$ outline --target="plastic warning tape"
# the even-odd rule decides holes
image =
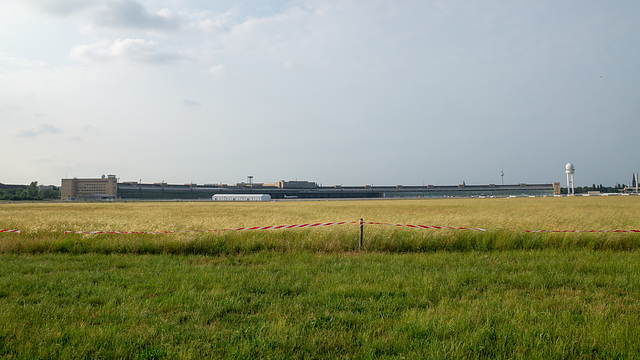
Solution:
[[[176,233],[199,232],[211,232],[232,231],[255,230],[285,229],[315,227],[337,225],[357,223],[352,221],[353,222],[338,222],[316,223],[299,224],[289,225],[266,226],[252,227],[245,227],[225,229],[203,230],[168,231],[65,231],[64,234],[145,234]]]
[[[457,227],[435,226],[420,225],[400,224],[383,223],[371,222],[363,222],[363,224],[382,225],[396,226],[416,228],[429,229],[433,229],[456,230],[467,230],[482,231],[486,231],[486,229],[480,228],[473,228]]]
[[[523,232],[532,233],[640,233],[640,230],[526,230]]]
[[[258,227],[244,227],[242,228],[224,229],[220,231],[225,231],[229,230],[233,231],[252,230],[258,230],[281,229],[304,228],[308,227],[329,226],[334,225],[353,224],[358,222],[353,221],[351,222],[339,222],[317,223],[302,224],[290,225],[268,226]]]
[[[21,235],[21,231],[20,230],[12,229],[0,229],[0,233],[16,233],[20,235]]]
[[[398,224],[374,222],[354,221],[348,222],[336,222],[314,223],[268,226],[244,227],[224,229],[204,230],[167,231],[65,231],[64,234],[162,234],[177,233],[200,232],[211,232],[234,231],[257,230],[288,229],[327,226],[349,224],[355,224],[382,225],[408,227],[414,228],[431,229],[456,230],[463,230],[486,231],[486,229],[480,228],[453,227],[441,226],[414,225],[408,224]]]

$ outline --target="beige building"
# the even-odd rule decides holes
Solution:
[[[70,179],[62,179],[61,190],[61,200],[74,200],[79,199],[88,200],[115,199],[117,196],[117,179],[115,175],[108,175],[101,178],[88,178],[80,179],[76,178]]]

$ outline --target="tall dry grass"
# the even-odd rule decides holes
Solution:
[[[365,243],[367,250],[388,252],[494,250],[580,247],[584,248],[625,250],[639,248],[640,235],[603,233],[589,234],[526,234],[523,230],[618,230],[640,229],[640,197],[612,197],[463,199],[268,202],[260,203],[174,202],[56,203],[0,203],[0,228],[20,229],[24,235],[0,234],[0,252],[9,253],[66,252],[131,253],[234,253],[267,250],[283,251],[300,250],[335,252],[357,250],[358,225],[343,225],[319,228],[284,230],[244,231],[213,233],[197,231],[241,227],[363,220],[367,221],[406,224],[486,228],[487,232],[460,230],[429,230],[367,225],[365,229]],[[188,231],[174,234],[64,235],[65,231]]]

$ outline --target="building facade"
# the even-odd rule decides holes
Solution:
[[[92,179],[62,179],[61,198],[66,200],[211,200],[214,195],[268,195],[272,199],[346,199],[369,198],[417,198],[440,197],[497,197],[520,196],[547,196],[560,195],[560,183],[499,185],[467,185],[435,186],[431,185],[415,186],[396,185],[392,186],[374,186],[370,185],[354,186],[319,186],[316,182],[298,181],[282,181],[274,183],[240,183],[232,185],[220,184],[180,184],[124,182],[118,183],[114,174],[107,177]]]
[[[273,199],[343,199],[366,198],[416,198],[439,197],[481,197],[534,196],[549,196],[558,195],[560,188],[559,183],[545,184],[485,185],[470,185],[434,186],[430,185],[420,186],[374,186],[370,185],[356,186],[319,186],[315,183],[305,182],[284,182],[264,184],[255,183],[249,184],[241,183],[233,185],[219,184],[202,185],[192,184],[179,185],[175,184],[146,184],[129,182],[118,184],[117,199],[128,200],[201,200],[210,199],[215,195],[242,194],[246,195],[267,194]]]
[[[115,175],[108,175],[101,178],[87,178],[81,179],[77,178],[69,179],[62,179],[61,188],[61,200],[116,200],[118,193],[118,183]]]

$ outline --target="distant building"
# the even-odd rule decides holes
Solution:
[[[85,178],[81,179],[77,178],[69,179],[62,179],[61,190],[61,200],[113,200],[117,198],[118,186],[116,175],[108,175],[101,178]]]
[[[272,199],[344,199],[367,198],[416,198],[439,197],[496,197],[519,196],[551,196],[560,194],[560,183],[500,185],[493,184],[483,185],[469,185],[465,183],[459,185],[437,186],[432,185],[414,186],[399,185],[387,186],[362,185],[358,186],[335,185],[329,186],[321,186],[314,182],[304,181],[282,181],[271,183],[238,183],[233,185],[221,184],[168,184],[164,182],[152,183],[141,183],[133,181],[118,183],[115,174],[107,177],[90,179],[62,179],[61,198],[65,200],[108,200],[112,199],[133,200],[212,200],[214,195],[236,196],[241,195],[261,196],[267,195]]]
[[[638,182],[639,177],[637,172],[633,174],[632,181],[630,184],[630,186],[627,186],[624,190],[625,193],[633,193],[638,194],[639,192],[639,180]]]
[[[212,196],[212,200],[217,201],[252,201],[250,202],[259,201],[271,201],[271,196],[267,194],[217,194]]]
[[[0,190],[11,190],[22,189],[26,189],[27,187],[27,185],[13,185],[0,183]]]

